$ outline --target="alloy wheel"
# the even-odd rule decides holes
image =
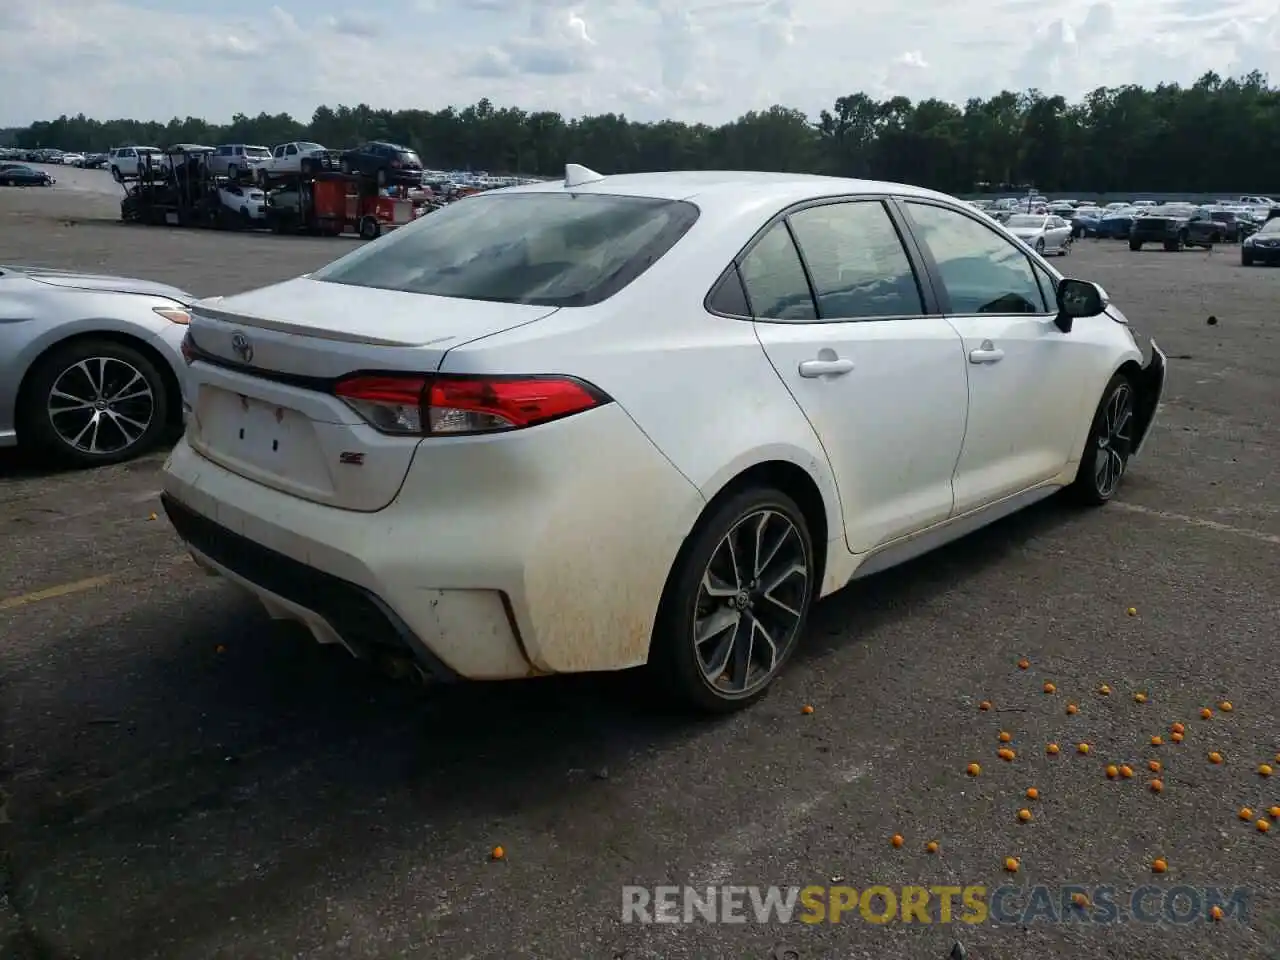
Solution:
[[[1128,383],[1121,383],[1115,389],[1106,403],[1095,436],[1094,482],[1097,493],[1104,498],[1109,498],[1115,493],[1125,470],[1132,449],[1133,391]]]
[[[156,400],[152,387],[142,372],[130,363],[116,357],[88,357],[63,370],[54,381],[46,402],[47,415],[58,438],[75,451],[92,456],[111,456],[132,447],[145,435],[155,415]]]
[[[803,538],[794,523],[782,513],[768,508],[755,510],[739,519],[714,549],[697,591],[692,637],[696,661],[704,682],[721,697],[736,699],[747,697],[768,683],[793,646],[809,600],[811,560]]]

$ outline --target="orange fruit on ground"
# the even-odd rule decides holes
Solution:
[[[1215,751],[1208,754],[1208,759],[1211,764],[1221,764],[1223,761],[1221,754]]]
[[[978,776],[981,771],[980,765],[976,763],[971,763],[967,766],[966,771],[969,776]]]
[[[1135,607],[1129,607],[1127,610],[1127,615],[1132,617],[1137,615],[1138,611]]]
[[[1111,688],[1106,684],[1102,684],[1099,689],[1099,693],[1102,695],[1109,695],[1111,692]]]
[[[1163,858],[1155,858],[1152,863],[1152,871],[1155,873],[1164,873],[1167,871],[1168,867],[1167,861]]]
[[[505,857],[505,849],[501,846],[495,846],[491,852],[491,858],[494,860],[503,860]]]
[[[1232,712],[1233,708],[1232,702],[1223,700],[1219,705],[1219,710],[1222,712]]]
[[[1049,755],[1057,755],[1060,751],[1060,746],[1056,743],[1049,743],[1046,748],[1046,753]]]
[[[1074,715],[1078,713],[1078,706],[1073,703],[1069,703],[1066,708],[1066,713],[1069,715]]]
[[[1038,788],[1031,787],[1026,790],[1026,797],[1031,800],[1038,800],[1039,796]]]
[[[1280,819],[1280,806],[1273,806],[1269,809],[1268,814],[1274,819]]]
[[[1004,861],[1004,868],[1006,872],[1014,873],[1018,872],[1019,866],[1019,861],[1013,857],[1006,857]]]
[[[1001,731],[998,736],[998,740],[1003,743],[1007,743],[1011,742],[1012,738],[1011,734],[1005,731]]]
[[[1215,921],[1219,921],[1223,919],[1225,914],[1221,907],[1217,905],[1213,905],[1210,909],[1210,917]]]
[[[1089,754],[1090,749],[1089,743],[1082,742],[1077,745],[1077,751],[1081,754]]]
[[[937,841],[929,841],[925,848],[927,853],[932,854],[938,853],[939,849],[939,845]]]
[[[1247,821],[1253,818],[1253,811],[1247,807],[1243,807],[1238,812],[1239,819]]]
[[[1277,753],[1274,758],[1275,762],[1279,764],[1280,764],[1280,753]]]
[[[1273,768],[1269,765],[1264,763],[1259,765],[1258,770],[1259,775],[1266,777],[1272,776]]]
[[[979,709],[982,711],[989,711],[992,707],[991,701],[983,700],[979,705]]]
[[[1022,822],[1027,822],[1032,819],[1032,815],[1030,809],[1023,808],[1018,811],[1017,816],[1018,820]]]
[[[896,848],[903,847],[904,839],[900,834],[896,834],[891,837],[891,845]]]
[[[1050,682],[1046,682],[1043,687],[1043,692],[1046,694],[1052,694],[1056,692],[1056,688],[1054,684]]]
[[[1181,734],[1185,733],[1185,725],[1179,722],[1177,722],[1171,725],[1171,732]]]
[[[1114,765],[1108,765],[1105,769],[1106,776],[1110,779],[1116,778],[1119,774],[1119,769]]]
[[[1015,758],[1016,754],[1012,749],[1004,748],[999,750],[997,754],[1003,761],[1010,762]]]
[[[1150,742],[1152,746],[1158,746],[1163,744],[1163,739],[1160,735],[1156,735],[1151,737]]]
[[[1140,692],[1136,692],[1134,695],[1135,702],[1140,703],[1145,703],[1147,699],[1147,694]]]
[[[1208,708],[1203,708],[1200,712],[1201,719],[1206,720],[1210,719],[1212,716],[1212,711]]]
[[[1133,777],[1134,773],[1132,767],[1125,765],[1120,765],[1120,773],[1123,778],[1128,779]]]
[[[1270,822],[1264,819],[1259,819],[1256,823],[1256,829],[1260,832],[1268,832],[1270,828]]]
[[[802,714],[809,715],[814,713],[814,707],[808,704],[802,705],[801,712]]]
[[[1029,660],[1025,659],[1018,660],[1018,668],[1025,670],[1029,668],[1030,664]]]
[[[1152,792],[1157,793],[1162,793],[1164,786],[1162,780],[1158,779],[1153,779],[1149,785]]]
[[[1155,772],[1159,772],[1162,768],[1161,763],[1157,760],[1149,760],[1148,763],[1148,767],[1151,771]]]
[[[1170,739],[1175,743],[1180,743],[1184,741],[1184,736],[1182,733],[1174,732],[1170,734]]]
[[[1073,904],[1080,909],[1086,909],[1089,905],[1089,899],[1084,893],[1076,892],[1072,898]]]

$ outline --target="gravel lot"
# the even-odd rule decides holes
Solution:
[[[228,586],[198,574],[156,510],[160,456],[90,474],[42,474],[12,454],[0,461],[0,842],[4,848],[0,956],[43,958],[546,958],[944,958],[958,938],[975,958],[1260,958],[1280,955],[1280,825],[1265,835],[1236,813],[1280,804],[1280,774],[1266,781],[1254,769],[1279,751],[1275,658],[1280,609],[1278,270],[1241,269],[1235,248],[1172,255],[1090,240],[1066,264],[1075,275],[1098,280],[1171,357],[1170,383],[1153,440],[1115,505],[1085,513],[1050,502],[923,560],[846,591],[817,608],[811,642],[767,700],[745,715],[706,724],[655,715],[627,675],[426,691],[392,683],[272,622]],[[842,925],[622,925],[622,884],[747,884],[953,885],[1112,884],[1123,895],[1146,884],[1253,888],[1248,922],[1143,925],[868,923],[851,913]],[[201,295],[240,290],[310,270],[350,247],[346,241],[220,235],[114,225],[116,196],[67,186],[76,170],[51,190],[0,191],[0,259],[166,279]],[[1148,744],[1177,720],[1188,725],[1184,743]],[[1163,794],[1147,790],[1149,758],[1163,760]],[[1014,762],[997,760],[999,730],[1013,733]],[[1137,777],[1109,782],[1105,764],[1132,763]],[[1021,858],[1016,878],[1001,871],[1005,856]],[[1168,874],[1152,876],[1152,858],[1168,858]]]

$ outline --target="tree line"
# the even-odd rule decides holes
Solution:
[[[391,140],[414,148],[430,168],[556,177],[568,160],[608,173],[677,169],[749,169],[820,173],[908,182],[956,193],[1033,187],[1044,192],[1280,192],[1280,91],[1257,71],[1236,79],[1207,73],[1191,85],[1099,87],[1077,103],[1035,90],[969,99],[963,106],[932,98],[916,102],[901,96],[880,101],[862,92],[843,96],[815,119],[784,105],[751,112],[720,126],[673,121],[639,123],[614,113],[570,119],[556,112],[497,107],[487,99],[463,108],[393,111],[364,106],[319,107],[308,122],[283,114],[236,115],[225,126],[190,116],[165,123],[63,116],[9,132],[14,146],[102,152],[117,145],[240,142],[268,145],[305,138],[338,150],[368,139]]]

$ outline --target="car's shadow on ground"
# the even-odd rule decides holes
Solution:
[[[142,469],[149,471],[155,463],[162,462],[178,437],[172,434],[159,445],[133,459],[112,465],[96,466],[71,466],[36,451],[30,451],[24,448],[0,448],[0,483],[72,477],[78,475],[92,476],[97,471],[113,469],[127,471]]]
[[[229,850],[253,862],[270,863],[296,881],[403,852],[407,836],[429,837],[442,857],[470,836],[478,858],[507,823],[535,821],[553,832],[610,803],[626,805],[627,780],[645,775],[654,754],[676,750],[686,741],[777,713],[766,698],[749,716],[709,722],[656,707],[643,672],[429,688],[389,680],[363,664],[268,620],[257,605],[214,581],[170,601],[157,592],[135,610],[44,645],[59,652],[9,672],[8,685],[23,692],[23,710],[8,734],[18,745],[7,771],[14,897],[20,909],[30,906],[32,872],[59,897],[92,895],[75,876],[81,859],[128,861],[127,871],[146,871],[151,860],[176,879],[133,906],[114,943],[98,943],[102,956],[145,956],[154,944],[145,932],[177,910],[191,943],[215,934],[228,914],[290,909],[292,882],[225,884],[212,864]],[[816,606],[809,642],[792,666],[798,671],[945,590],[1067,522],[1073,511],[1055,499],[920,560],[852,587]],[[876,683],[876,678],[852,676],[849,685]]]

